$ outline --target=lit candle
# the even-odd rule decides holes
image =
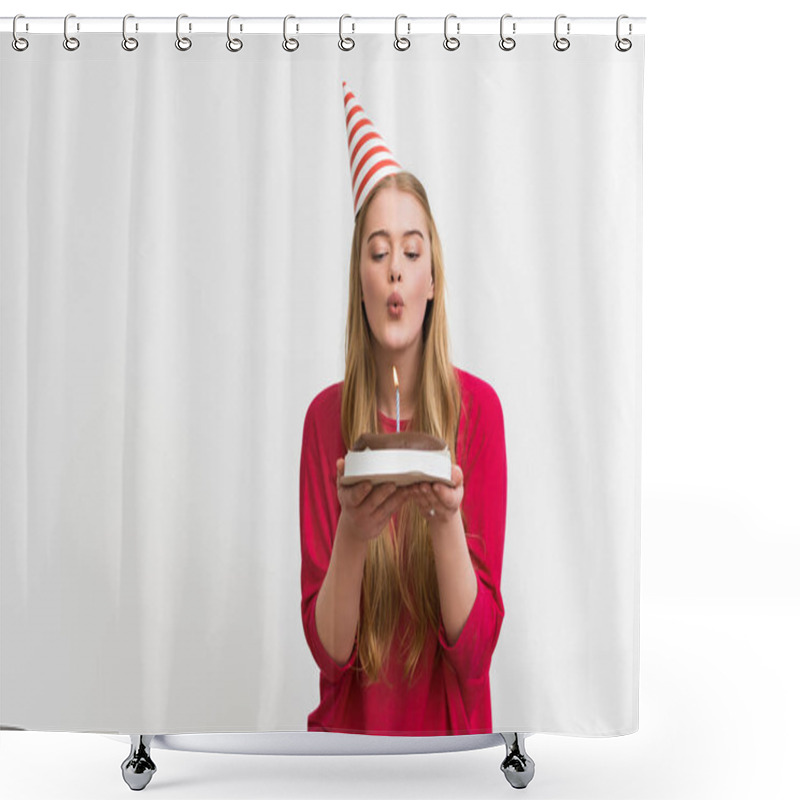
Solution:
[[[400,430],[400,419],[399,396],[399,382],[396,369],[393,365],[393,375],[394,383],[396,390],[396,431],[399,432]]]

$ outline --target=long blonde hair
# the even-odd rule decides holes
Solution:
[[[461,401],[460,385],[449,358],[449,342],[445,306],[445,284],[441,244],[424,187],[415,176],[407,172],[399,172],[386,177],[376,184],[356,216],[351,248],[345,367],[341,409],[341,434],[348,450],[362,432],[380,432],[376,399],[377,380],[372,337],[364,307],[360,271],[361,245],[368,208],[380,190],[389,186],[411,193],[421,204],[427,218],[435,295],[428,303],[423,322],[423,345],[416,404],[409,428],[437,436],[447,441],[454,463],[456,458],[456,441]],[[398,516],[399,531],[392,537],[390,522],[378,537],[370,541],[363,575],[360,612],[357,631],[359,667],[373,683],[386,674],[384,668],[398,623],[402,603],[411,615],[411,630],[405,632],[401,645],[406,655],[404,677],[409,683],[415,673],[429,629],[437,630],[440,623],[438,583],[427,521],[412,502],[406,502]]]

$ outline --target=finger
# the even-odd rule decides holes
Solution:
[[[456,496],[455,494],[458,490],[443,484],[437,484],[434,488],[434,495],[437,508],[452,509],[454,505],[457,505]]]
[[[442,485],[437,483],[433,483],[425,486],[425,499],[429,508],[433,508],[438,510],[442,509],[443,501],[441,493]]]
[[[405,491],[401,488],[395,487],[394,490],[384,497],[374,511],[378,515],[382,516],[387,515],[391,515],[405,500]]]
[[[369,503],[369,511],[374,514],[395,492],[397,487],[392,483],[387,483],[374,488],[370,496]]]
[[[347,494],[350,503],[355,506],[360,506],[370,493],[372,486],[368,481],[363,481],[351,487],[343,489]]]
[[[344,470],[344,459],[338,459],[336,462],[336,481],[337,489],[347,488],[346,487],[342,487],[341,482],[343,476]]]

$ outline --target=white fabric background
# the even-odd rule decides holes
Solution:
[[[318,700],[318,672],[302,635],[297,491],[302,421],[309,402],[322,387],[341,379],[352,210],[340,80],[347,80],[401,163],[425,183],[443,240],[453,361],[493,384],[505,410],[509,482],[503,589],[506,616],[491,670],[494,729],[607,735],[631,732],[638,726],[641,265],[641,143],[643,38],[626,54],[613,49],[614,36],[573,36],[569,53],[556,53],[550,36],[526,36],[510,54],[499,51],[496,36],[465,37],[457,53],[444,52],[440,36],[416,36],[409,52],[397,53],[386,36],[361,36],[353,53],[340,53],[334,37],[306,37],[298,53],[286,54],[275,37],[252,38],[238,55],[226,51],[223,34],[197,37],[190,52],[178,53],[171,34],[149,34],[134,54],[122,51],[118,35],[91,34],[74,54],[63,50],[61,35],[37,36],[35,51],[2,50],[2,296],[2,462],[2,597],[0,723],[29,729],[119,732],[301,731]]]

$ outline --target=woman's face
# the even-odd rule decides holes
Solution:
[[[413,194],[389,186],[378,191],[368,208],[363,230],[360,258],[360,275],[366,314],[372,332],[379,345],[390,351],[402,351],[415,344],[422,333],[422,325],[428,301],[434,297],[430,241],[425,213],[422,206]]]

